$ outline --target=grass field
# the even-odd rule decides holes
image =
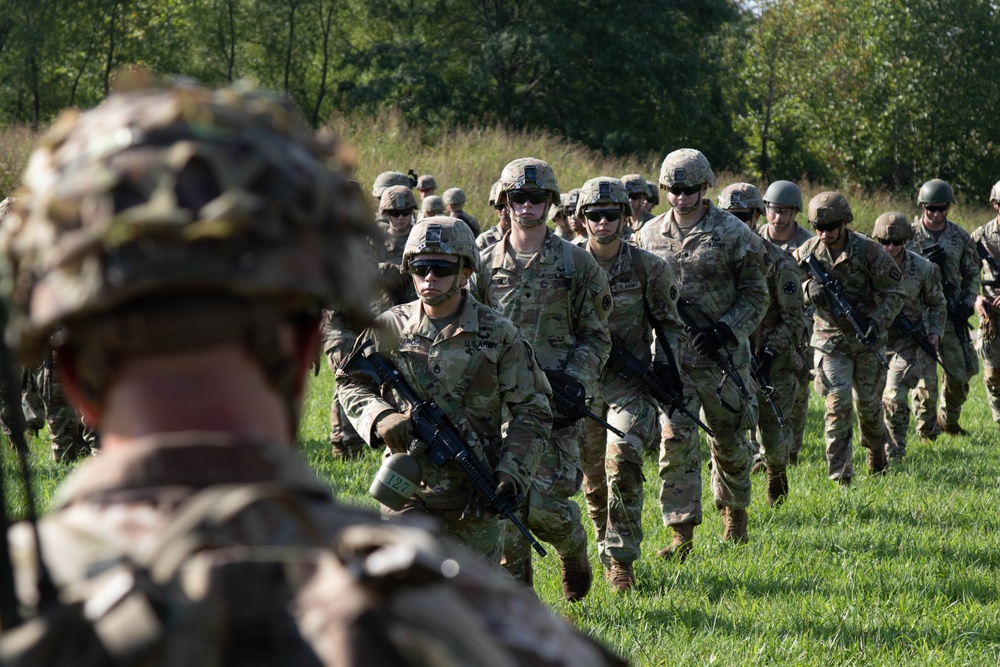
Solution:
[[[571,605],[561,599],[557,558],[536,559],[537,588],[542,599],[556,611],[639,665],[850,665],[975,666],[1000,664],[1000,515],[995,508],[1000,494],[1000,433],[990,417],[980,377],[976,377],[963,420],[971,438],[944,436],[931,444],[911,440],[908,458],[883,478],[870,480],[864,472],[864,451],[856,451],[854,487],[845,490],[826,480],[822,441],[822,405],[813,396],[801,465],[790,470],[792,496],[780,510],[767,508],[758,476],[750,516],[750,544],[736,548],[721,541],[721,518],[708,508],[704,524],[696,531],[696,550],[684,565],[662,562],[654,555],[670,538],[659,517],[656,462],[647,460],[643,558],[637,563],[638,588],[627,595],[611,595],[598,570],[593,591],[583,603]],[[393,168],[435,174],[441,189],[460,184],[469,194],[468,210],[488,226],[493,221],[484,204],[491,183],[508,160],[530,154],[550,160],[566,190],[599,173],[618,176],[635,170],[653,177],[661,158],[611,160],[543,135],[513,134],[490,130],[460,131],[432,143],[390,117],[376,123],[342,119],[333,126],[360,146],[360,180],[367,185],[382,170]],[[311,384],[300,437],[300,449],[344,501],[375,507],[365,493],[379,463],[375,456],[347,463],[330,460],[326,443],[332,376],[326,368]],[[860,229],[866,232],[879,212],[897,209],[911,215],[917,211],[910,199],[846,188]],[[68,468],[46,460],[47,442],[44,436],[33,441],[33,470],[41,506],[47,505]],[[0,182],[23,157],[23,134],[0,134]],[[990,211],[959,206],[951,217],[970,229],[990,218]],[[13,491],[9,503],[14,514],[24,513],[23,494]],[[5,451],[5,478],[11,481],[11,455]],[[720,174],[719,187],[740,178]],[[807,197],[827,187],[811,185],[805,188]],[[704,507],[714,507],[706,483]]]

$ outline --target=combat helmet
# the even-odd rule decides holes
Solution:
[[[917,203],[918,205],[933,204],[950,204],[955,202],[953,191],[950,185],[946,181],[939,179],[933,179],[924,183],[919,190]]]
[[[466,201],[466,194],[462,189],[455,187],[444,190],[442,197],[445,204],[454,206],[457,205],[464,205]]]
[[[372,190],[372,196],[377,199],[380,199],[382,194],[386,188],[393,186],[402,186],[411,187],[412,183],[411,178],[406,174],[396,171],[387,171],[380,173],[376,178]]]
[[[991,188],[990,197],[990,201],[1000,201],[1000,180]]]
[[[826,224],[838,222],[852,223],[853,215],[850,205],[845,197],[836,191],[827,191],[816,195],[810,202],[808,212],[808,221],[812,224]]]
[[[492,185],[490,190],[488,203],[491,208],[495,208],[498,204],[498,200],[499,194],[501,187],[501,182],[498,180]]]
[[[672,152],[666,156],[661,166],[659,184],[661,189],[668,189],[674,185],[691,186],[706,184],[710,187],[715,185],[716,179],[708,160],[701,152],[695,149],[683,148]]]
[[[507,202],[506,196],[508,192],[515,190],[524,190],[541,189],[549,192],[551,201],[554,205],[558,205],[560,192],[557,180],[553,170],[545,161],[529,157],[514,160],[505,166],[501,173],[500,180],[501,185],[498,195],[498,203],[502,204]]]
[[[417,209],[417,203],[411,189],[406,186],[397,185],[386,188],[383,192],[380,198],[378,211],[380,214],[388,210],[410,210],[412,211]]]
[[[435,194],[424,198],[421,204],[420,210],[423,217],[428,217],[440,215],[444,213],[446,209],[443,199]]]
[[[567,193],[566,208],[575,215],[577,204],[579,200],[580,194],[580,188],[574,188]]]
[[[629,194],[640,194],[647,197],[648,191],[648,183],[640,174],[626,174],[620,179]]]
[[[475,242],[475,238],[469,226],[457,218],[445,216],[432,216],[422,220],[413,227],[407,239],[402,256],[401,270],[405,272],[414,257],[421,254],[436,253],[459,256],[461,266],[475,270],[479,267],[480,254]]]
[[[912,238],[914,234],[913,228],[903,213],[897,212],[888,212],[880,215],[875,222],[872,233],[872,237],[878,240],[897,241],[906,241]]]
[[[755,210],[762,214],[765,213],[764,201],[758,188],[750,183],[738,182],[728,186],[720,192],[718,199],[718,208],[723,210],[738,209],[746,209]]]
[[[418,177],[416,187],[417,190],[424,191],[433,189],[437,190],[437,184],[434,176],[427,174]]]
[[[785,180],[779,180],[771,183],[764,194],[763,199],[764,202],[780,206],[791,207],[799,211],[803,209],[803,204],[801,190],[795,183]]]
[[[603,204],[615,204],[621,206],[623,211],[632,216],[632,208],[628,198],[628,192],[620,179],[606,176],[600,176],[586,181],[580,190],[575,212],[577,216],[582,215],[585,208],[592,205]]]

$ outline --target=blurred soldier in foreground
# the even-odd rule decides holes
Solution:
[[[983,363],[984,382],[993,420],[1000,425],[1000,283],[996,282],[1000,279],[1000,181],[991,188],[990,203],[997,216],[972,233],[972,239],[976,243],[983,269],[982,295],[977,297],[976,311],[980,317],[980,327],[978,339],[978,354]]]
[[[968,232],[947,218],[950,207],[955,201],[951,186],[943,180],[933,179],[923,184],[917,197],[921,212],[912,223],[914,234],[907,248],[919,253],[939,266],[947,309],[946,325],[940,343],[940,357],[950,372],[943,377],[939,408],[937,365],[929,369],[929,374],[918,383],[915,395],[916,430],[921,436],[932,440],[942,432],[960,435],[969,435],[959,424],[962,408],[968,396],[970,379],[979,372],[978,359],[972,344],[968,321],[974,311],[981,287],[980,262],[975,243]]]
[[[606,275],[589,253],[558,238],[545,224],[548,207],[560,204],[557,177],[546,162],[533,158],[522,158],[509,163],[501,172],[498,202],[507,206],[514,224],[502,241],[482,251],[481,266],[470,291],[482,302],[500,311],[518,325],[546,373],[561,377],[575,394],[596,396],[599,376],[611,350],[606,318],[613,304]],[[561,559],[564,598],[573,601],[582,599],[590,589],[591,573],[587,550],[587,538],[576,501],[572,498],[582,485],[579,444],[583,425],[555,407],[552,435],[543,451],[528,497],[525,525],[541,539],[552,544]],[[531,550],[522,535],[508,526],[504,565],[517,580],[532,586]]]
[[[477,219],[463,211],[466,200],[466,196],[464,190],[453,186],[444,192],[442,198],[447,209],[448,216],[462,220],[469,228],[472,232],[474,238],[481,234],[481,229]]]
[[[625,378],[609,365],[601,374],[600,393],[590,408],[626,434],[622,438],[593,420],[587,420],[581,458],[584,475],[584,491],[589,515],[594,524],[599,558],[604,566],[607,583],[616,591],[628,590],[635,585],[634,563],[641,555],[643,491],[643,453],[658,439],[658,408],[638,377]],[[631,215],[631,199],[622,182],[609,176],[588,180],[581,189],[577,212],[587,220],[589,240],[586,248],[610,277],[610,288],[614,304],[607,323],[614,343],[636,356],[644,368],[652,368],[652,346],[654,326],[658,335],[666,335],[671,349],[676,350],[683,333],[676,309],[678,291],[669,265],[653,254],[623,242],[620,231]]]
[[[336,503],[293,448],[308,368],[315,357],[320,308],[332,299],[342,311],[363,313],[371,277],[359,248],[371,224],[364,204],[342,174],[334,146],[320,145],[287,100],[230,88],[214,93],[189,85],[113,96],[94,112],[63,114],[32,158],[25,176],[26,195],[3,242],[16,317],[9,332],[23,358],[36,361],[49,342],[59,345],[58,367],[72,402],[102,428],[103,453],[73,472],[40,528],[58,598],[34,586],[35,554],[27,525],[12,530],[21,600],[27,608],[39,604],[34,619],[0,636],[2,664],[170,665],[195,664],[341,665],[604,664],[609,661],[600,649],[476,561],[422,529],[390,524]]]
[[[679,313],[691,338],[678,351],[682,378],[694,395],[687,407],[696,414],[700,408],[715,437],[708,437],[711,451],[711,483],[715,505],[724,515],[724,539],[738,544],[748,541],[748,514],[751,490],[750,471],[752,453],[747,434],[753,413],[749,390],[750,334],[757,328],[769,304],[764,251],[760,238],[732,214],[717,209],[705,195],[716,180],[707,158],[697,149],[680,149],[669,154],[662,163],[659,184],[666,193],[672,209],[648,222],[638,235],[638,245],[667,261],[680,285]],[[659,466],[661,485],[660,505],[664,523],[674,531],[671,544],[659,552],[661,557],[685,559],[693,545],[694,527],[702,522],[701,448],[697,428],[689,418],[676,411],[663,428]]]
[[[804,330],[804,304],[799,271],[793,259],[784,251],[768,241],[763,240],[767,269],[766,275],[770,302],[761,323],[751,336],[752,371],[757,388],[757,429],[760,440],[760,455],[767,472],[766,500],[770,506],[778,505],[789,495],[789,485],[786,470],[792,443],[792,430],[781,422],[790,418],[798,388],[797,372],[803,365],[797,353]],[[763,199],[758,189],[750,183],[735,183],[722,190],[718,198],[719,208],[739,217],[751,230],[756,230],[756,223],[765,210]]]
[[[880,475],[887,469],[886,449],[887,433],[883,420],[882,396],[886,380],[886,368],[883,364],[887,333],[903,304],[900,268],[879,244],[863,235],[846,229],[853,220],[853,212],[845,197],[837,192],[824,192],[811,199],[807,217],[818,235],[795,250],[795,258],[801,269],[807,298],[816,307],[811,345],[815,351],[816,386],[825,392],[825,436],[829,478],[847,487],[853,480],[852,447],[855,407],[858,414],[861,444],[868,450],[867,465],[869,474]],[[830,280],[825,286],[816,274],[817,266]],[[844,302],[834,298],[839,292]]]
[[[906,436],[910,421],[908,395],[917,385],[918,381],[932,373],[946,317],[946,304],[941,286],[940,271],[936,265],[904,246],[914,233],[903,213],[891,212],[880,215],[876,220],[872,235],[893,258],[902,275],[903,306],[888,334],[888,357],[889,365],[886,384],[882,397],[888,434],[887,455],[892,460],[902,459],[906,452]]]

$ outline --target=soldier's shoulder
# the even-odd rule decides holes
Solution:
[[[813,253],[822,242],[818,236],[812,236],[797,247],[795,251],[799,257],[805,257]]]
[[[670,212],[667,211],[652,218],[644,224],[638,233],[639,241],[645,246],[655,242],[656,237],[663,235],[663,225],[667,222]]]
[[[494,337],[512,338],[518,333],[519,329],[516,324],[497,310],[475,299],[471,294],[467,294],[466,298],[472,299],[472,307],[476,309],[480,330],[488,330]]]
[[[964,240],[971,240],[972,237],[970,233],[958,224],[948,219],[948,228],[950,231]]]

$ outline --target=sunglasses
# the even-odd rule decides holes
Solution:
[[[818,232],[830,232],[834,231],[840,227],[843,223],[840,221],[836,222],[828,223],[813,223],[813,228]]]
[[[687,186],[674,185],[667,188],[668,192],[676,196],[683,195],[691,196],[700,192],[703,186],[699,185]]]
[[[777,206],[769,204],[767,206],[767,211],[777,215],[781,215],[794,210],[794,207]]]
[[[647,196],[643,193],[630,192],[627,197],[631,200],[635,200],[640,199]]]
[[[619,220],[622,214],[621,210],[590,210],[583,213],[590,222],[599,222],[602,218],[607,220],[609,222],[614,222]]]
[[[524,204],[528,202],[535,205],[545,203],[550,198],[550,194],[546,191],[542,190],[528,191],[516,190],[509,193],[508,197],[513,203],[520,204]]]
[[[753,211],[728,211],[733,215],[745,223],[750,223],[753,219]]]
[[[949,205],[945,204],[943,205],[924,205],[925,211],[934,213],[945,212],[949,209]]]
[[[432,272],[438,278],[453,276],[458,275],[460,268],[460,264],[442,260],[417,260],[410,262],[409,269],[411,273],[421,277],[425,277]]]
[[[390,209],[383,212],[388,217],[398,217],[407,216],[412,213],[412,209]]]
[[[884,246],[901,246],[905,245],[906,241],[904,240],[898,240],[878,239],[879,243]]]

